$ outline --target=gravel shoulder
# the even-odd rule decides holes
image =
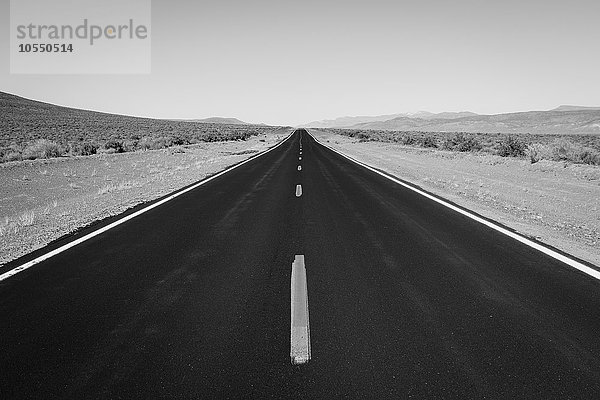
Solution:
[[[153,200],[198,181],[275,145],[289,134],[290,129],[280,129],[268,134],[256,136],[244,141],[214,142],[149,151],[142,151],[126,153],[15,162],[0,164],[0,265],[40,248],[57,239],[101,219],[119,214],[134,206]]]
[[[410,147],[391,143],[371,142],[360,142],[355,139],[333,134],[324,130],[310,129],[310,133],[323,142],[344,153],[361,161],[413,183],[431,192],[512,228],[522,234],[534,238],[596,265],[600,266],[600,167],[549,161],[543,161],[533,164],[526,160],[474,153],[463,153]]]

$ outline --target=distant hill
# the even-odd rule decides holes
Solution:
[[[0,92],[0,148],[12,145],[18,146],[41,138],[48,139],[63,144],[86,142],[104,143],[110,140],[128,141],[134,143],[143,137],[158,138],[165,138],[176,143],[194,143],[200,141],[214,141],[244,139],[270,129],[265,126],[249,125],[242,123],[226,123],[221,120],[219,123],[164,120],[120,115],[65,107],[28,99],[8,93]]]
[[[567,105],[562,105],[550,111],[583,111],[600,110],[600,107],[579,106]]]
[[[600,134],[600,107],[587,107],[564,105],[550,111],[535,111],[489,115],[480,115],[469,112],[454,112],[432,113],[424,111],[410,114],[398,114],[394,116],[358,117],[345,117],[326,121],[322,121],[306,124],[307,127],[343,128],[381,130],[451,132],[494,133],[526,133],[549,134]],[[363,122],[351,123],[362,119]]]
[[[512,133],[563,134],[589,134],[600,133],[600,110],[590,110],[558,111],[537,111],[491,115],[479,115],[469,116],[453,119],[436,119],[408,118],[402,117],[380,122],[357,124],[350,128],[361,129],[394,130],[409,130],[439,132],[447,132]]]
[[[235,118],[217,117],[211,117],[202,119],[185,120],[191,122],[209,123],[218,124],[241,125],[247,125],[249,124],[245,122]]]
[[[464,111],[462,112],[445,112],[434,114],[433,113],[431,117],[424,119],[455,119],[472,116],[477,116],[478,114],[472,112]]]
[[[470,112],[448,112],[438,113],[438,114],[425,111],[421,111],[413,113],[403,113],[374,116],[361,116],[351,117],[349,116],[328,120],[315,121],[302,125],[302,127],[325,128],[338,128],[351,127],[360,124],[377,123],[400,118],[417,118],[426,120],[435,119],[454,119],[469,116],[474,116],[478,114]]]
[[[405,114],[390,114],[392,115],[370,116],[358,116],[350,117],[352,116],[340,117],[335,119],[327,120],[323,120],[310,122],[302,125],[302,127],[325,128],[331,128],[346,127],[362,123],[377,122],[388,120],[399,117]]]

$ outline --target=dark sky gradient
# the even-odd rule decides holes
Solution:
[[[194,118],[213,116],[232,116],[251,122],[293,125],[314,120],[345,115],[367,115],[426,110],[437,112],[468,110],[480,113],[494,113],[553,108],[561,104],[600,105],[600,22],[600,0],[554,1],[444,1],[347,1],[222,1],[165,0],[152,2],[152,73],[148,75],[79,75],[75,76],[9,75],[8,27],[9,0],[0,0],[0,24],[4,28],[0,40],[0,90],[54,103],[111,112],[153,117]]]

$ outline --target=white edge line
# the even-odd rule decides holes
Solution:
[[[460,208],[430,194],[379,171],[374,168],[347,155],[321,142],[312,135],[307,129],[308,134],[318,143],[326,147],[349,160],[398,184],[459,213],[491,228],[522,243],[539,251],[568,265],[600,281],[600,271],[594,269],[538,243],[489,221],[461,208]]]
[[[109,230],[134,218],[179,196],[209,182],[214,179],[241,166],[250,161],[258,158],[277,148],[287,141],[298,129],[294,129],[286,138],[276,145],[258,154],[222,171],[172,195],[120,219],[112,223],[64,245],[56,249],[38,257],[26,263],[12,269],[0,275],[0,282],[1,282],[35,265],[67,250]]]

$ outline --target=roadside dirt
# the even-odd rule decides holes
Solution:
[[[0,164],[0,265],[8,262],[43,246],[58,238],[105,217],[116,215],[138,204],[153,200],[204,178],[275,145],[288,134],[290,130],[279,130],[272,133],[253,137],[245,141],[214,142],[157,150],[126,153],[15,162]]]
[[[360,142],[355,139],[333,134],[323,130],[309,130],[317,139],[350,156],[415,184],[431,192],[512,228],[522,234],[534,238],[596,265],[600,266],[600,167],[549,161],[541,161],[532,165],[528,160],[473,153],[464,153],[408,147],[396,144],[375,142]]]

